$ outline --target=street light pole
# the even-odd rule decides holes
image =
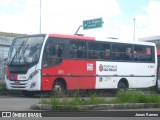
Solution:
[[[133,33],[133,41],[135,41],[135,19],[136,21],[135,17],[133,20],[134,21],[134,25],[133,28],[134,26]]]
[[[41,0],[40,1],[40,21],[39,32],[41,35]]]

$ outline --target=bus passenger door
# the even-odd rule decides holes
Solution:
[[[42,90],[51,90],[52,88],[53,83],[54,81],[58,76],[58,70],[60,69],[61,65],[61,64],[63,61],[64,51],[65,43],[64,43],[60,41],[58,41],[52,38],[48,39],[48,40],[44,49],[42,63]]]

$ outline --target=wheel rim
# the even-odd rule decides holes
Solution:
[[[62,92],[62,87],[59,85],[55,85],[53,89],[53,92],[60,93]]]
[[[118,88],[119,91],[125,91],[126,89],[126,87],[124,83],[119,83]]]
[[[55,96],[63,96],[64,94],[65,87],[64,87],[63,83],[59,82],[61,81],[56,81],[53,86],[52,91],[52,95]]]

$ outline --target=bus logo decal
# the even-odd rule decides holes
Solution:
[[[99,66],[99,70],[100,72],[105,71],[113,72],[117,72],[117,65],[104,65],[100,64]]]
[[[99,69],[100,73],[101,72],[103,71],[103,67],[102,64],[100,64]]]

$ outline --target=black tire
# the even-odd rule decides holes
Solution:
[[[52,95],[55,96],[61,96],[62,97],[65,93],[65,86],[62,82],[58,81],[55,81],[52,87]]]
[[[122,91],[126,91],[127,89],[127,87],[125,83],[121,82],[119,82],[118,87],[119,88],[117,88],[119,92]]]

